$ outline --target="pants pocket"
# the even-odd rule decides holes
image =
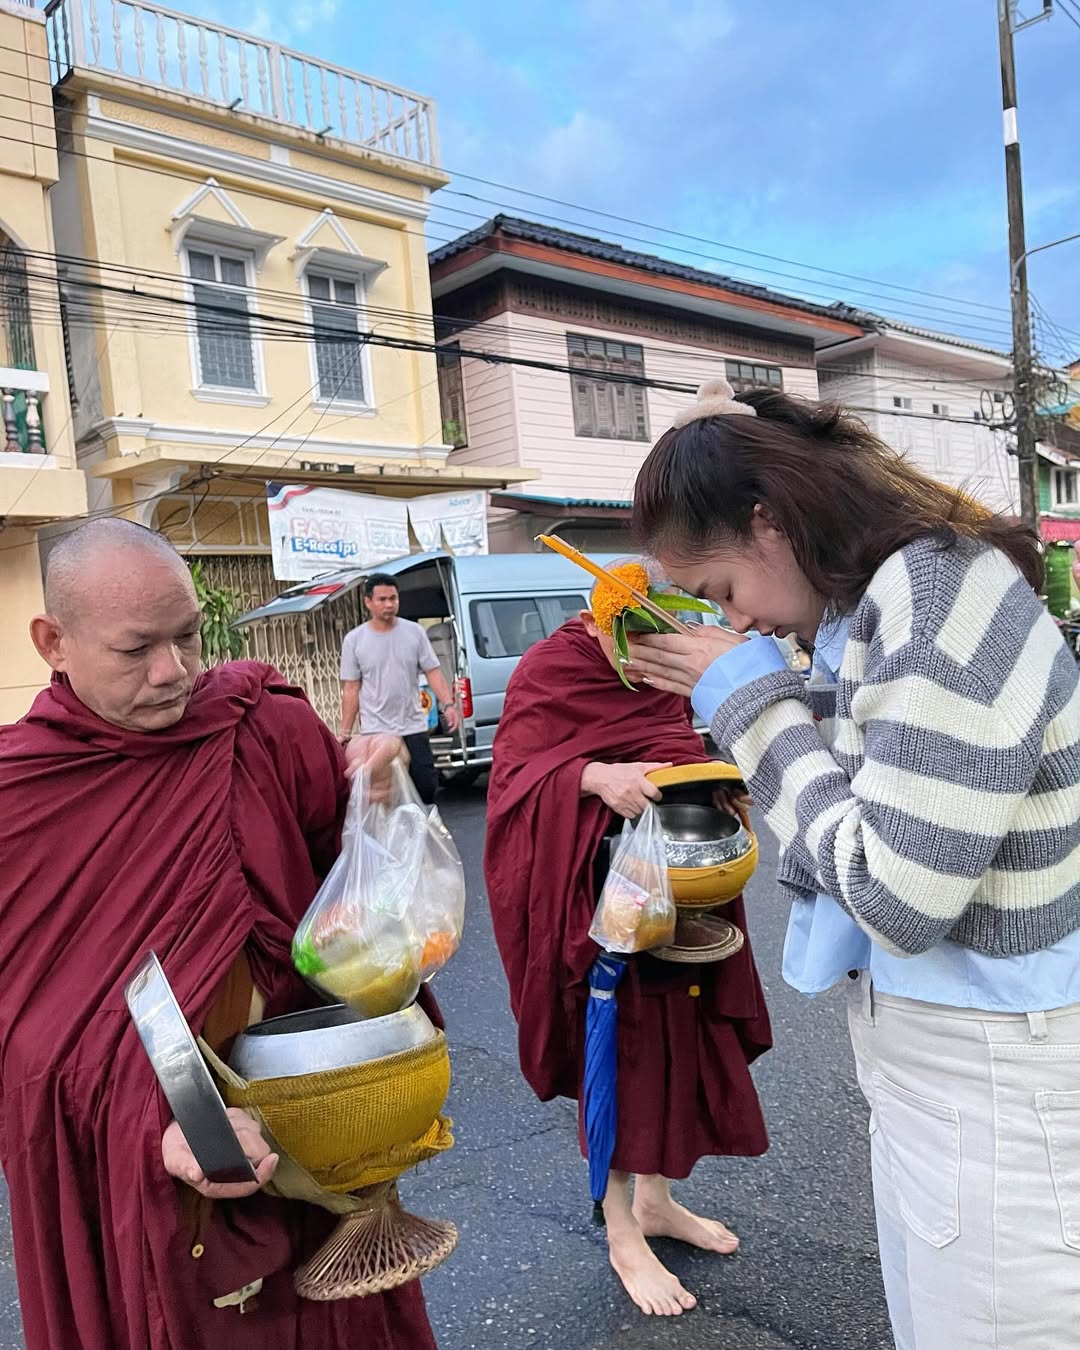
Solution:
[[[1065,1245],[1080,1251],[1080,1091],[1060,1091],[1042,1090],[1035,1093],[1035,1103],[1045,1136],[1049,1155],[1051,1173]]]
[[[926,1098],[899,1086],[877,1070],[873,1074],[873,1123],[889,1160],[898,1207],[907,1227],[918,1237],[935,1248],[943,1248],[959,1237],[960,1116],[955,1107]]]

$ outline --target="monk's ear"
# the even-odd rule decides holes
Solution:
[[[63,630],[59,621],[51,615],[43,614],[34,617],[31,621],[30,634],[35,647],[39,654],[53,670],[62,671],[67,663],[63,649]]]
[[[586,608],[579,611],[579,618],[589,633],[595,636],[598,631],[592,612]]]

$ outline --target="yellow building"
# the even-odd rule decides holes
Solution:
[[[271,573],[265,482],[299,482],[397,496],[506,485],[529,474],[447,465],[438,392],[424,230],[431,192],[448,181],[439,166],[434,107],[426,98],[246,34],[135,0],[53,0],[46,10],[59,151],[59,180],[51,195],[73,388],[78,462],[88,477],[90,510],[116,510],[167,533],[184,551],[202,555],[207,576],[255,604],[281,589]],[[336,697],[336,632],[302,634],[308,654],[314,642]],[[279,633],[278,647],[260,651],[295,676],[300,658],[295,640]],[[38,100],[49,93],[39,56]],[[50,369],[53,400],[62,361]],[[45,34],[28,21],[42,49]]]
[[[58,174],[44,17],[28,6],[0,0],[0,409],[0,647],[5,652],[0,683],[0,723],[20,717],[49,674],[26,637],[29,619],[43,607],[38,535],[41,526],[78,515],[86,510],[85,479],[76,466],[53,254],[55,250],[47,195]]]

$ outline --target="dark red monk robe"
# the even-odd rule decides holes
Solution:
[[[595,640],[576,619],[525,653],[510,682],[495,744],[488,803],[485,873],[496,938],[509,982],[523,1074],[540,1098],[579,1097],[588,972],[598,949],[587,936],[597,898],[593,870],[599,844],[612,823],[612,814],[598,797],[580,797],[580,776],[587,762],[697,762],[707,758],[684,699],[646,688],[633,692],[622,686]],[[747,1065],[770,1046],[772,1031],[748,940],[741,953],[718,964],[687,966],[665,963],[647,955],[634,957],[618,991],[618,1120],[614,1169],[684,1179],[699,1159],[709,1155],[758,1155],[767,1149],[767,1132]],[[741,898],[723,912],[746,931]]]
[[[27,1350],[433,1350],[419,1284],[385,1296],[331,1303],[301,1301],[294,1292],[291,1270],[314,1251],[335,1220],[320,1209],[265,1196],[204,1206],[196,1232],[191,1192],[163,1172],[160,1141],[170,1115],[122,999],[124,982],[147,949],[155,949],[191,1026],[200,1031],[242,953],[272,1015],[310,1005],[312,996],[290,966],[291,935],[336,853],[346,792],[340,749],[302,696],[267,666],[241,661],[204,674],[180,723],[164,732],[132,733],[105,724],[84,707],[61,678],[40,695],[24,721],[0,731],[0,1154],[10,1191],[16,1262]],[[243,1314],[212,1303],[261,1277],[265,1287]]]

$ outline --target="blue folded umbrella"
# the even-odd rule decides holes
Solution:
[[[586,1014],[585,1059],[583,1094],[584,1123],[589,1166],[590,1186],[597,1220],[602,1221],[601,1205],[606,1195],[608,1177],[614,1152],[617,1123],[616,1083],[617,1079],[617,1012],[616,989],[626,971],[627,957],[603,952],[595,960],[589,972],[589,997]]]

